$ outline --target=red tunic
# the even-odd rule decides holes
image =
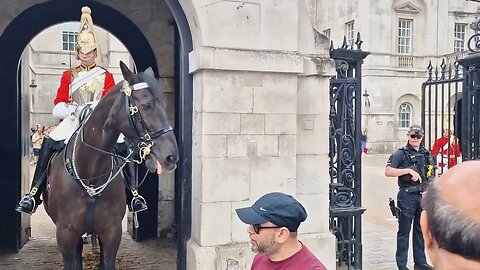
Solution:
[[[440,167],[451,168],[457,164],[457,158],[461,156],[461,151],[460,153],[459,145],[457,140],[450,139],[447,137],[442,137],[437,139],[431,149],[432,156],[437,158],[437,166]],[[445,163],[448,158],[448,164]]]
[[[54,98],[54,103],[55,105],[60,102],[63,102],[68,103],[72,102],[71,98],[69,94],[69,88],[71,81],[71,70],[66,70],[68,71],[63,72],[60,85],[57,91],[57,94],[55,100]],[[104,75],[105,77],[103,90],[102,95],[102,97],[106,95],[106,94],[115,84],[112,74],[107,71],[105,71]],[[79,68],[78,66],[77,69]]]
[[[315,270],[326,270],[326,268],[311,252],[307,247],[302,244],[302,249],[290,257],[282,261],[271,261],[266,255],[262,254],[257,254],[254,259],[250,270]]]

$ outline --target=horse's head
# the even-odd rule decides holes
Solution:
[[[163,99],[163,90],[159,82],[154,76],[153,72],[150,68],[145,71],[135,75],[123,62],[120,62],[120,67],[124,78],[121,96],[123,97],[117,99],[113,106],[119,106],[119,108],[111,110],[107,122],[124,135],[127,142],[137,153],[140,160],[144,160],[147,168],[152,172],[156,171],[159,175],[164,169],[170,171],[175,169],[178,158],[178,148],[173,129],[168,122],[165,103]]]

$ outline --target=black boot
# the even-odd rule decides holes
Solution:
[[[145,200],[142,196],[138,194],[138,169],[137,164],[131,162],[126,165],[127,172],[128,170],[127,188],[131,191],[132,197],[129,207],[129,210],[134,212],[135,213],[143,211],[149,209]],[[127,198],[129,197],[131,196],[127,196]]]
[[[49,161],[55,150],[52,145],[59,144],[48,137],[43,143],[39,155],[39,157],[33,178],[32,185],[30,191],[18,204],[15,209],[18,212],[28,214],[30,215],[34,213],[42,201],[40,198],[40,196],[45,188],[46,184],[47,169]]]

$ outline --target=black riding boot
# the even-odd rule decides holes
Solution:
[[[56,151],[52,146],[60,143],[48,138],[43,142],[39,155],[39,158],[35,170],[30,191],[18,204],[15,209],[18,212],[28,214],[33,214],[42,201],[40,198],[40,196],[45,188],[46,184],[47,168],[49,161],[54,152]]]
[[[127,187],[131,192],[131,196],[128,196],[127,195],[127,199],[131,197],[131,201],[129,206],[129,210],[135,212],[135,213],[147,210],[148,207],[146,202],[144,198],[138,193],[138,169],[137,164],[136,164],[132,162],[126,164],[126,171],[128,171]]]

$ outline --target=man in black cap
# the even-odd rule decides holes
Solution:
[[[418,125],[412,125],[407,132],[407,144],[394,152],[389,158],[385,170],[385,175],[389,177],[398,177],[399,190],[397,196],[398,207],[400,211],[398,218],[399,225],[397,235],[396,263],[399,270],[408,270],[407,264],[409,241],[409,235],[413,224],[413,248],[414,270],[424,270],[433,269],[427,262],[425,254],[425,248],[420,225],[420,217],[422,210],[420,203],[421,195],[424,186],[423,182],[427,180],[425,174],[427,167],[433,160],[430,154],[421,144],[424,135],[424,131],[422,127]]]
[[[237,214],[241,221],[250,225],[247,230],[250,240],[252,252],[257,253],[252,263],[251,270],[274,269],[295,270],[299,269],[306,270],[326,270],[325,266],[297,239],[297,230],[300,224],[308,217],[305,208],[295,199],[291,196],[280,192],[273,192],[265,195],[260,198],[250,207],[236,209]]]

